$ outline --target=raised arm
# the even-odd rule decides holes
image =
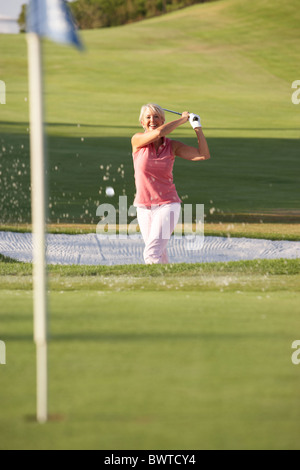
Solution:
[[[173,153],[177,156],[184,159],[192,161],[201,161],[210,159],[210,153],[206,139],[203,133],[202,128],[200,123],[200,118],[197,116],[199,119],[197,122],[199,122],[199,127],[190,119],[191,124],[195,131],[197,136],[198,144],[198,148],[184,144],[178,141],[172,141],[173,149]]]
[[[132,143],[133,153],[141,148],[146,146],[173,132],[175,129],[184,124],[189,120],[189,112],[183,112],[182,117],[177,120],[168,123],[148,132],[135,134],[132,139]]]

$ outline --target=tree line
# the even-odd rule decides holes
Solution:
[[[78,27],[83,30],[116,26],[138,21],[148,18],[161,15],[182,8],[195,4],[207,2],[213,0],[78,0],[69,4]],[[26,6],[24,4],[18,21],[20,26],[20,31],[25,31]]]

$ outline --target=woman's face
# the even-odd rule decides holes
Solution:
[[[157,113],[148,108],[145,113],[142,121],[142,125],[144,128],[146,133],[147,132],[151,131],[161,126],[164,124],[164,119]]]

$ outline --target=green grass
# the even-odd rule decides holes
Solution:
[[[97,223],[96,207],[105,201],[117,205],[119,195],[127,194],[129,207],[133,201],[135,189],[130,143],[131,136],[139,129],[138,120],[140,105],[150,101],[158,102],[166,107],[180,110],[189,109],[201,114],[212,157],[210,161],[198,164],[177,159],[174,171],[176,185],[183,202],[191,204],[204,203],[208,220],[222,220],[232,213],[243,217],[250,213],[270,211],[275,214],[281,209],[281,221],[294,209],[294,219],[299,221],[299,108],[291,102],[291,84],[298,76],[299,9],[296,0],[292,0],[287,7],[279,1],[258,1],[224,0],[195,6],[161,17],[122,27],[82,32],[87,51],[83,53],[45,42],[45,91],[49,170],[49,221],[57,223]],[[30,222],[28,103],[26,37],[1,35],[0,42],[2,52],[0,74],[7,84],[7,105],[1,107],[0,165],[1,179],[1,223]],[[175,132],[173,137],[190,144],[196,144],[191,128],[187,125]],[[116,197],[107,200],[103,191],[108,183],[116,189]]]
[[[204,232],[205,236],[234,237],[240,238],[265,239],[270,240],[300,241],[300,224],[296,223],[262,223],[254,223],[253,219],[259,215],[251,215],[252,221],[247,223],[205,223],[204,228]],[[51,224],[47,226],[47,233],[56,234],[65,234],[74,235],[95,233],[96,226],[91,224]],[[32,226],[28,224],[8,225],[10,224],[0,225],[0,231],[9,232],[25,233],[32,232]],[[119,233],[120,229],[119,226],[115,226],[115,233]],[[182,227],[178,226],[176,230],[179,234]],[[126,229],[122,226],[123,234]]]
[[[291,275],[300,274],[300,259],[279,259],[275,260],[257,259],[259,260],[218,263],[201,263],[187,264],[183,263],[163,265],[124,265],[108,266],[102,265],[96,266],[74,265],[69,266],[59,265],[48,265],[48,269],[49,275],[58,275],[63,277],[88,276],[88,283],[91,276],[125,276],[150,278],[159,277],[172,276],[176,279],[181,275],[185,275],[196,276],[200,274],[205,275],[218,272],[226,274],[234,272],[235,273],[271,275]],[[18,262],[0,254],[0,276],[8,275],[13,276],[17,275],[22,276],[32,275],[32,264]]]
[[[3,259],[0,264],[1,310],[0,314],[1,338],[6,343],[7,364],[0,367],[1,437],[0,449],[146,449],[299,449],[299,369],[291,361],[293,340],[298,339],[300,267],[300,260],[262,260],[232,263],[185,264],[162,266],[49,266],[49,422],[42,426],[35,423],[35,347],[33,341],[32,265]]]
[[[15,262],[0,254],[0,340],[5,341],[7,365],[0,365],[0,449],[299,449],[299,366],[291,364],[292,342],[299,338],[300,260],[261,260],[233,263],[155,266],[49,266],[49,410],[52,420],[42,426],[35,422],[35,350],[33,336],[32,265]],[[299,108],[291,103],[291,83],[298,78],[299,9],[296,0],[285,4],[277,0],[222,0],[214,3],[198,5],[161,17],[123,27],[81,33],[88,50],[85,54],[45,42],[45,96],[47,115],[50,222],[61,225],[69,223],[97,225],[96,208],[102,202],[118,203],[118,198],[108,199],[102,194],[106,184],[114,185],[117,195],[127,194],[130,206],[135,192],[129,139],[138,129],[137,120],[141,104],[152,100],[172,109],[196,111],[201,114],[213,159],[199,165],[177,160],[174,172],[177,188],[185,203],[205,203],[207,219],[247,222],[254,216],[257,223],[271,216],[277,221],[292,222],[299,220]],[[26,42],[24,36],[1,36],[0,41],[1,53],[0,76],[7,84],[7,105],[0,107],[0,191],[1,225],[30,223],[30,186]],[[210,228],[216,233],[299,239],[298,226],[225,226]],[[191,128],[177,129],[173,136],[188,143],[195,143]]]
[[[235,283],[231,283],[232,274],[223,275],[223,282],[206,289],[193,285],[180,289],[180,283],[189,279],[182,275],[174,277],[172,289],[167,288],[169,279],[160,277],[167,287],[147,290],[148,279],[144,277],[145,291],[134,289],[120,277],[109,274],[110,288],[103,288],[103,280],[86,277],[76,284],[76,278],[60,278],[49,297],[50,310],[49,373],[49,411],[53,419],[43,427],[35,423],[35,349],[32,338],[32,291],[4,287],[1,293],[1,337],[7,347],[7,365],[0,368],[1,380],[0,398],[1,402],[1,449],[281,449],[299,449],[299,370],[291,361],[291,344],[297,337],[299,301],[299,274],[273,276],[285,283],[283,290],[268,289],[268,279],[263,285],[263,274],[256,284],[248,277],[248,288],[240,290],[244,280],[238,275]],[[198,286],[205,278],[198,274]]]
[[[30,264],[12,263],[3,258],[0,267],[1,302],[1,340],[6,342],[7,364],[0,369],[1,379],[1,449],[221,449],[298,449],[299,419],[298,397],[300,384],[298,367],[291,362],[292,342],[297,338],[299,310],[300,260],[261,260],[232,263],[183,264],[163,266],[49,266],[49,423],[42,426],[35,423],[35,349],[33,341],[32,292],[32,268]]]

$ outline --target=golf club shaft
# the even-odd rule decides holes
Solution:
[[[176,114],[181,116],[183,114],[181,113],[170,110],[166,109],[163,108],[164,111],[171,113]]]

